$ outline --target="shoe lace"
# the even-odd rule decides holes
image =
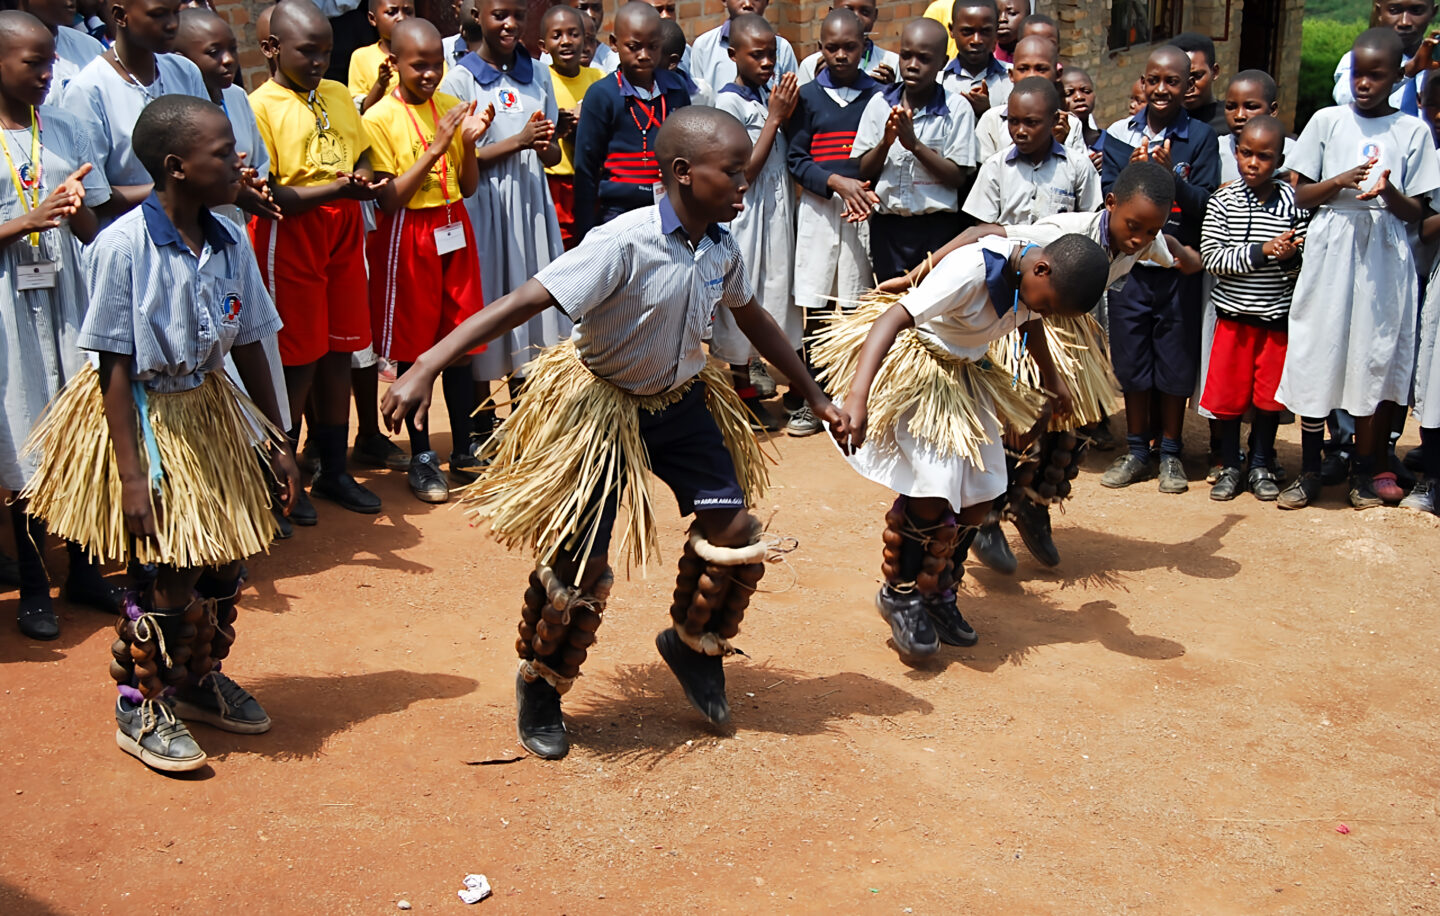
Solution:
[[[231,679],[218,672],[211,672],[212,689],[217,699],[222,715],[228,715],[230,711],[247,703],[253,701],[253,696]]]
[[[135,740],[142,740],[148,734],[155,733],[167,747],[175,738],[188,734],[188,730],[176,716],[169,704],[163,700],[154,698],[143,701],[139,708],[141,715],[141,728]]]
[[[156,643],[159,650],[161,659],[167,669],[175,667],[173,661],[168,652],[163,629],[159,624],[158,616],[151,612],[146,612],[136,619],[134,625],[135,636],[137,643],[147,643],[153,639]]]
[[[812,423],[815,419],[813,411],[808,403],[797,410],[792,417],[792,422],[803,423]]]

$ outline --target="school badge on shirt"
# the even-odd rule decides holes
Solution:
[[[1373,159],[1378,160],[1381,155],[1381,149],[1378,143],[1370,142],[1363,145],[1361,152],[1361,157],[1363,161],[1368,161]]]
[[[523,108],[519,95],[512,89],[508,87],[500,87],[496,93],[497,103],[501,111],[512,112],[518,112]]]
[[[222,305],[222,320],[227,323],[235,322],[238,318],[242,309],[242,301],[239,295],[235,293],[228,293],[224,299]]]

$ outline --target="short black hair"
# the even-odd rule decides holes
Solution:
[[[163,95],[145,107],[136,121],[132,135],[132,148],[157,188],[164,188],[166,181],[164,161],[170,155],[184,155],[190,152],[201,139],[205,114],[213,113],[229,123],[222,109],[209,101],[186,95]]]
[[[622,25],[628,29],[641,28],[648,26],[656,26],[662,19],[657,11],[648,3],[641,0],[632,0],[617,10],[613,31],[617,36]]]
[[[1391,56],[1394,67],[1399,68],[1403,60],[1404,48],[1402,40],[1398,34],[1391,28],[1378,27],[1369,29],[1359,35],[1352,46],[1352,53],[1363,50],[1373,51]]]
[[[821,29],[822,35],[826,28],[843,25],[852,26],[863,39],[864,34],[863,25],[856,14],[850,10],[842,8],[830,10],[822,22]]]
[[[1033,24],[1047,25],[1059,32],[1059,26],[1056,20],[1047,15],[1033,13],[1026,16],[1021,27],[1027,27]]]
[[[957,18],[960,10],[977,8],[989,10],[998,22],[998,7],[995,0],[955,0],[952,9],[952,19]]]
[[[686,37],[683,30],[678,23],[671,19],[662,18],[659,23],[660,51],[663,56],[683,55],[686,44]]]
[[[911,32],[920,33],[918,39],[925,43],[943,59],[947,53],[949,38],[949,34],[942,24],[935,20],[924,17],[909,20],[902,30],[902,37]]]
[[[1120,173],[1111,191],[1117,202],[1125,202],[1139,195],[1168,211],[1173,207],[1176,190],[1175,176],[1171,170],[1155,162],[1143,160],[1129,163]]]
[[[1214,41],[1209,37],[1200,33],[1191,31],[1183,32],[1171,39],[1169,43],[1179,48],[1187,53],[1198,52],[1202,53],[1207,65],[1212,68],[1216,65],[1216,56]]]
[[[1011,91],[1011,96],[1024,95],[1033,95],[1041,97],[1042,102],[1055,113],[1062,109],[1062,101],[1053,81],[1042,77],[1026,77],[1015,84]]]
[[[1278,94],[1277,86],[1272,76],[1263,70],[1255,69],[1248,69],[1239,72],[1232,77],[1229,85],[1233,86],[1240,83],[1248,83],[1259,86],[1262,90],[1267,102],[1272,104],[1276,102]]]
[[[1276,118],[1266,113],[1249,118],[1243,126],[1241,132],[1241,136],[1253,130],[1262,130],[1271,134],[1276,140],[1277,145],[1276,152],[1284,155],[1284,144],[1287,134],[1285,126]]]
[[[773,26],[761,15],[750,13],[744,13],[730,20],[730,38],[732,45],[739,35],[757,35],[762,37],[776,34]]]
[[[177,40],[184,40],[191,31],[209,27],[218,23],[230,29],[229,23],[208,7],[194,7],[180,10],[178,15]]]
[[[719,137],[720,133],[728,126],[736,127],[744,134],[744,126],[733,115],[716,108],[692,105],[675,110],[666,119],[657,133],[656,140],[656,155],[663,179],[673,178],[673,163],[677,159],[693,160]]]
[[[585,14],[581,13],[577,8],[569,6],[562,2],[548,8],[541,18],[541,24],[542,30],[550,28],[549,21],[562,16],[574,16],[583,34],[584,30],[584,20]]]
[[[1044,253],[1051,263],[1051,283],[1065,312],[1073,314],[1085,314],[1095,307],[1104,293],[1107,285],[1109,269],[1109,260],[1101,246],[1087,236],[1070,232],[1044,247]]]

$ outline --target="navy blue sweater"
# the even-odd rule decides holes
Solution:
[[[1220,163],[1217,136],[1208,125],[1191,117],[1182,109],[1165,134],[1170,143],[1170,155],[1176,183],[1176,199],[1170,218],[1163,231],[1184,244],[1198,250],[1202,226],[1210,196],[1220,183]],[[1120,173],[1129,162],[1135,147],[1117,138],[1113,132],[1107,132],[1104,142],[1102,174],[1102,191],[1109,194]],[[1110,131],[1123,130],[1138,131],[1144,128],[1147,109],[1142,109],[1120,126],[1111,125]]]
[[[578,242],[597,222],[600,212],[609,209],[632,210],[654,204],[653,185],[661,179],[654,146],[660,124],[673,110],[690,105],[690,96],[683,79],[668,71],[656,71],[655,80],[663,95],[650,102],[636,96],[617,71],[592,84],[585,94],[576,133],[574,153],[574,234]]]
[[[817,79],[801,87],[797,105],[786,127],[788,143],[787,163],[791,175],[806,190],[827,198],[832,194],[826,184],[831,173],[858,179],[859,158],[851,159],[851,151],[859,123],[871,97],[877,89],[873,80],[866,79],[867,85],[861,95],[847,106],[841,106],[828,94]]]

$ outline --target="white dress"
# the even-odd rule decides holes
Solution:
[[[487,305],[522,285],[564,251],[558,221],[542,165],[534,150],[525,150],[481,170],[478,191],[465,201],[481,262],[484,301]],[[554,122],[558,115],[548,68],[537,65],[517,51],[516,62],[508,72],[497,71],[473,53],[460,61],[444,78],[439,89],[466,102],[477,101],[479,110],[493,103],[496,116],[478,146],[491,145],[519,133],[536,110]],[[549,309],[490,344],[486,351],[472,358],[472,374],[476,380],[494,380],[516,372],[540,352],[570,335],[570,323],[557,309]],[[474,71],[478,70],[486,81],[483,86]]]
[[[33,425],[50,402],[88,359],[77,343],[88,302],[77,242],[67,224],[41,234],[39,248],[33,248],[25,236],[0,249],[0,352],[4,359],[0,382],[3,386],[4,417],[0,422],[0,486],[18,493],[35,470],[34,462],[21,459],[21,451]],[[95,161],[90,132],[80,120],[44,104],[38,109],[40,124],[42,200],[80,164]],[[53,289],[18,290],[17,272],[21,265],[40,260],[55,261],[59,266]],[[7,167],[0,181],[0,222],[18,218],[24,211]],[[30,158],[31,134],[27,131],[2,131],[7,150],[18,168],[23,168]],[[109,187],[100,171],[94,169],[83,179],[87,206],[96,207],[110,198]]]
[[[1276,399],[1301,417],[1323,417],[1341,408],[1356,416],[1370,416],[1381,401],[1407,402],[1410,392],[1414,365],[1418,279],[1404,223],[1385,208],[1381,199],[1360,201],[1355,191],[1342,191],[1317,210],[1306,237],[1305,254],[1290,313],[1287,356]],[[1440,167],[1427,124],[1401,112],[1379,118],[1359,118],[1348,105],[1318,111],[1296,143],[1289,168],[1312,180],[1324,180],[1376,157],[1367,187],[1389,169],[1391,185],[1411,196],[1423,196],[1440,187]]]
[[[792,292],[793,211],[794,191],[786,163],[786,141],[783,131],[777,131],[765,165],[744,196],[745,210],[728,226],[740,249],[757,300],[785,334],[792,348],[800,348],[803,332],[803,313],[795,307]],[[756,97],[732,83],[719,93],[715,107],[736,117],[746,128],[752,143],[760,136],[768,115],[768,93],[762,88]],[[753,352],[749,339],[736,327],[730,309],[719,309],[715,319],[711,348],[715,356],[731,364],[745,363]]]
[[[1429,275],[1424,302],[1419,315],[1419,343],[1413,391],[1413,413],[1422,428],[1440,428],[1440,366],[1435,363],[1440,357],[1440,348],[1436,345],[1440,336],[1440,257],[1432,252],[1429,263]],[[1440,202],[1432,199],[1431,208]]]

